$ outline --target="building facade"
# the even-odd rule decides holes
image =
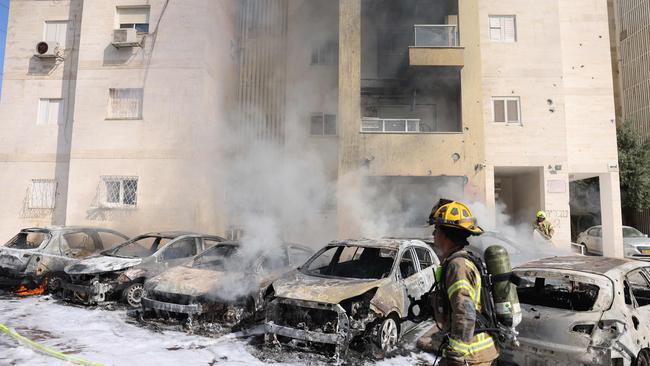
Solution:
[[[612,49],[612,64],[615,71],[614,78],[618,122],[631,125],[633,130],[637,132],[640,140],[646,140],[650,134],[650,4],[642,1],[609,0]],[[626,224],[632,225],[646,233],[650,232],[650,211],[643,212],[628,212]]]
[[[24,225],[58,223],[107,225],[130,232],[178,228],[220,233],[243,225],[235,209],[238,186],[227,183],[235,173],[226,167],[246,150],[267,142],[280,146],[288,164],[315,156],[323,183],[295,193],[306,197],[325,196],[314,207],[290,201],[284,206],[301,208],[301,225],[319,228],[318,234],[328,238],[373,235],[426,235],[424,224],[435,199],[443,196],[470,201],[490,228],[498,211],[511,219],[500,221],[530,229],[536,210],[546,209],[557,228],[555,243],[569,247],[570,237],[569,181],[595,177],[600,178],[603,231],[607,254],[622,254],[614,108],[606,0],[547,1],[393,0],[274,0],[206,1],[118,0],[101,2],[16,0],[12,2],[5,73],[5,93],[1,101],[3,173],[5,184],[0,233],[6,235]],[[36,43],[51,38],[66,47],[51,59],[33,56]],[[115,45],[116,30],[135,28],[137,46]],[[253,200],[261,211],[272,212],[273,186],[265,199]],[[230,146],[233,139],[244,143]]]

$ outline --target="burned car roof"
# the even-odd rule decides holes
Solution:
[[[564,256],[562,257],[551,257],[528,262],[517,267],[517,269],[542,268],[550,268],[562,270],[570,270],[601,274],[605,274],[610,271],[619,269],[619,267],[630,264],[630,268],[635,267],[636,261],[626,259],[591,256]]]
[[[425,241],[418,239],[399,239],[393,238],[371,239],[367,239],[352,239],[337,241],[333,241],[327,244],[327,247],[339,246],[342,245],[347,246],[370,247],[375,248],[398,249],[403,246],[413,244],[417,244],[426,245]]]
[[[151,232],[140,235],[138,237],[150,236],[154,236],[166,238],[175,238],[180,236],[189,235],[203,236],[203,234],[193,232],[185,231],[168,231],[164,232]]]

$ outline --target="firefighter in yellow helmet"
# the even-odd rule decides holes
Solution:
[[[441,350],[442,361],[439,365],[491,365],[499,355],[495,337],[484,331],[479,330],[477,320],[482,315],[481,296],[483,283],[480,270],[465,249],[468,244],[468,238],[473,235],[479,235],[484,232],[478,225],[469,208],[464,203],[441,199],[433,209],[429,218],[429,224],[435,225],[434,236],[434,247],[442,263],[439,271],[436,272],[436,288],[432,297],[433,312],[438,326],[447,336]]]
[[[536,230],[547,240],[551,240],[554,234],[554,228],[552,224],[547,220],[547,216],[545,212],[540,210],[536,215],[536,220],[533,226],[535,230]]]

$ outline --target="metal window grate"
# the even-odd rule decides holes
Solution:
[[[422,132],[420,127],[421,121],[420,119],[384,119],[380,118],[364,117],[362,120],[361,132],[391,133],[417,133]]]
[[[55,208],[56,192],[57,184],[56,180],[50,179],[32,179],[29,195],[29,198],[27,207],[30,209],[48,209],[50,210]]]
[[[109,106],[108,119],[142,119],[143,93],[143,88],[120,88],[122,89],[111,88],[109,91]]]
[[[103,207],[120,208],[133,208],[137,206],[138,198],[138,177],[110,176],[102,176],[100,187]]]

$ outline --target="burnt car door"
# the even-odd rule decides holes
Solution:
[[[58,244],[54,242],[59,239],[53,233],[42,230],[31,230],[27,229],[22,231],[0,248],[0,273],[12,274],[16,275],[25,273],[29,264],[35,257],[53,247],[58,249]]]
[[[176,239],[168,244],[157,253],[156,269],[161,271],[165,269],[174,267],[185,263],[198,254],[201,243],[199,238],[192,236],[185,236]]]
[[[631,317],[631,330],[634,340],[644,339],[650,336],[650,267],[646,267],[633,270],[626,274],[625,289],[625,301],[629,308]]]
[[[52,243],[41,253],[32,260],[30,262],[27,269],[28,273],[34,273],[39,276],[49,272],[63,272],[65,267],[79,259],[89,256],[101,250],[101,243],[97,235],[91,230],[79,230],[77,231],[63,231],[58,235],[58,239]]]
[[[426,284],[418,262],[417,256],[412,246],[408,246],[403,252],[401,256],[398,269],[400,277],[400,282],[402,289],[403,296],[402,303],[402,311],[406,312],[410,306],[411,302],[419,300],[427,291]]]
[[[422,247],[414,247],[415,252],[417,256],[420,268],[421,275],[425,293],[432,289],[435,281],[435,269],[439,262],[437,257],[430,249]]]

